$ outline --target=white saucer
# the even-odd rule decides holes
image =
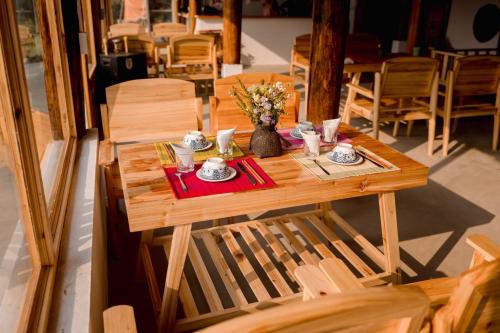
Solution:
[[[364,159],[361,155],[357,154],[356,153],[356,158],[354,161],[346,163],[347,162],[338,162],[334,160],[333,159],[330,151],[326,156],[327,160],[331,162],[332,163],[339,165],[351,166],[361,164],[364,160]]]
[[[193,151],[197,152],[199,151],[203,151],[208,149],[213,146],[213,143],[211,141],[207,141],[207,145],[205,147],[193,150]]]
[[[198,178],[201,180],[208,182],[223,182],[229,180],[233,178],[237,175],[237,171],[233,168],[232,167],[228,167],[228,168],[230,172],[229,176],[223,179],[208,179],[203,177],[201,173],[202,169],[199,169],[196,173],[197,178]]]

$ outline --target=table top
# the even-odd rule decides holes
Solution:
[[[253,158],[275,182],[277,186],[271,189],[214,195],[180,200],[176,199],[166,178],[153,143],[141,143],[118,146],[118,159],[128,217],[130,232],[142,231],[233,216],[343,199],[423,186],[427,184],[428,168],[378,141],[342,123],[340,131],[352,139],[354,145],[360,145],[396,166],[399,170],[376,174],[363,175],[328,181],[320,180],[294,160],[289,151],[285,151],[282,156],[262,159]],[[247,154],[250,133],[242,133],[235,136],[235,140]]]

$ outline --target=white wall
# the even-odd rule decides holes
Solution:
[[[473,24],[474,16],[479,8],[487,4],[495,4],[500,7],[500,0],[453,0],[451,8],[449,21],[447,31],[447,36],[453,48],[459,49],[466,48],[496,48],[499,36],[485,43],[481,43],[476,40],[473,34]]]
[[[311,33],[312,29],[312,22],[311,18],[242,18],[241,62],[245,65],[285,65],[289,64],[291,50],[295,37],[302,34]],[[196,30],[222,29],[222,18],[197,18]]]

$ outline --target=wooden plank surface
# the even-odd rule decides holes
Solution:
[[[321,181],[294,161],[286,151],[282,156],[255,160],[276,183],[276,187],[260,191],[250,191],[200,197],[182,200],[176,199],[165,176],[153,144],[145,143],[118,146],[118,155],[130,230],[134,232],[164,227],[258,212],[342,199],[422,186],[427,184],[428,168],[378,141],[343,124],[340,131],[352,139],[355,145],[360,145],[364,147],[398,167],[400,170],[386,173],[351,177],[332,181]],[[250,134],[237,134],[235,140],[247,154]]]

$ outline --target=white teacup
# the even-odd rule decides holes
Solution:
[[[332,152],[332,158],[335,162],[342,163],[351,163],[355,161],[356,159],[356,154],[355,150],[352,146],[351,144],[343,143],[338,143]]]
[[[323,121],[323,138],[324,142],[336,142],[337,135],[337,131],[339,127],[341,119],[340,116],[339,118],[326,120]]]
[[[218,180],[226,178],[230,175],[230,171],[228,168],[224,159],[217,157],[209,158],[203,163],[201,169],[201,174],[203,178],[214,180]]]
[[[199,131],[190,131],[184,136],[183,143],[187,146],[191,148],[192,150],[196,150],[205,148],[207,143],[205,136]]]
[[[300,132],[310,131],[314,131],[314,126],[312,122],[308,121],[302,121],[297,124],[297,127]]]

